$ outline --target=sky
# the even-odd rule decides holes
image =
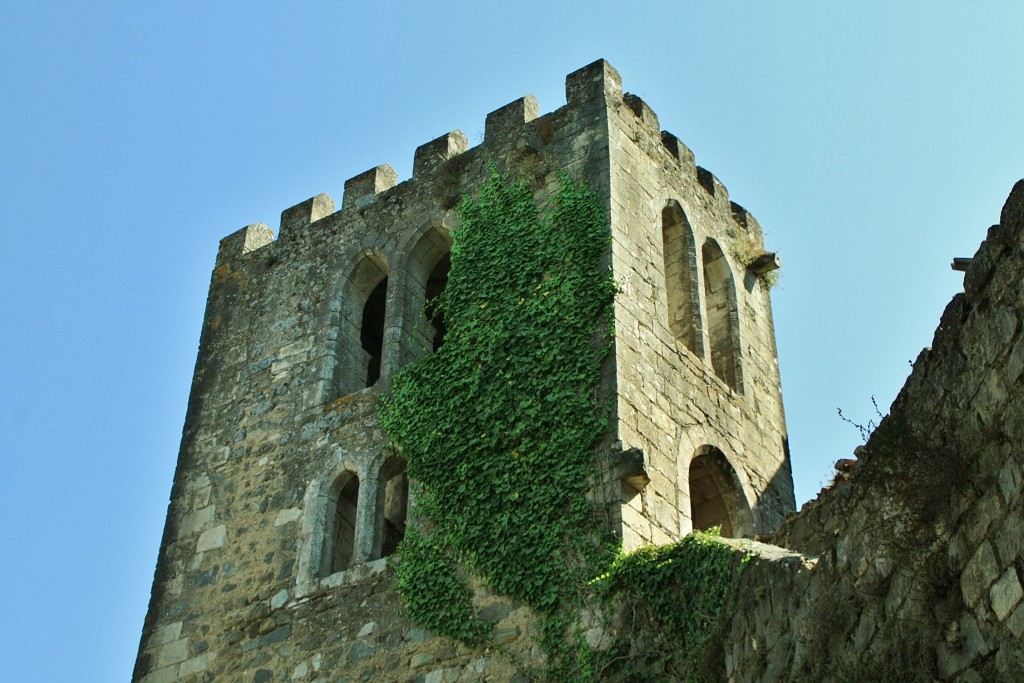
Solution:
[[[625,89],[640,96],[764,227],[784,266],[773,304],[798,506],[813,496],[862,439],[835,409],[864,424],[875,416],[872,396],[885,413],[962,279],[949,261],[975,252],[1015,181],[1024,176],[1024,3],[1015,1],[713,2],[399,2],[380,4],[294,0],[62,3],[40,0],[0,8],[0,268],[3,380],[0,396],[0,579],[6,588],[0,637],[5,646],[5,681],[129,681],[149,595],[178,448],[210,275],[219,239],[252,222],[276,227],[280,211],[324,191],[340,202],[344,180],[384,162],[408,178],[415,147],[457,127],[478,144],[487,113],[529,92],[547,113],[564,104],[564,75],[603,56],[621,73]]]

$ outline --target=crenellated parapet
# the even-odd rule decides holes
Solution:
[[[556,126],[570,124],[573,112],[586,117],[603,108],[626,107],[660,142],[667,159],[674,160],[682,174],[695,180],[709,196],[725,205],[729,204],[728,191],[714,175],[696,164],[693,152],[671,132],[661,129],[657,114],[640,97],[623,91],[621,78],[616,70],[604,60],[598,60],[566,76],[565,90],[567,105],[542,117],[538,100],[532,95],[526,95],[487,114],[484,125],[484,139],[478,146],[471,148],[465,135],[456,129],[415,148],[412,177],[400,183],[394,170],[389,164],[382,164],[346,180],[340,208],[336,210],[334,200],[327,194],[321,193],[282,211],[278,235],[286,240],[297,231],[309,229],[324,218],[331,217],[334,223],[343,223],[349,215],[365,212],[377,201],[379,195],[391,192],[402,194],[410,183],[446,186],[453,182],[453,168],[460,165],[456,158],[467,153],[475,159],[496,160],[488,156],[492,150],[508,146],[542,148],[557,136]],[[751,217],[744,212],[737,215],[737,223],[746,229]],[[445,197],[451,209],[457,195]]]

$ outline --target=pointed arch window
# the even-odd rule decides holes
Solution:
[[[409,482],[406,472],[405,459],[394,457],[389,459],[381,469],[377,509],[378,517],[377,524],[379,544],[378,557],[385,557],[393,554],[404,537],[407,523],[409,500]]]
[[[443,343],[446,327],[442,312],[438,307],[438,299],[446,289],[451,262],[451,239],[443,229],[437,226],[430,226],[422,232],[409,251],[408,264],[408,293],[409,309],[403,329],[403,364],[413,361],[432,351],[438,350]]]
[[[667,302],[668,326],[673,336],[694,354],[703,357],[703,336],[699,301],[696,253],[693,233],[688,219],[680,204],[672,199],[664,208],[661,214],[665,287]]]
[[[352,563],[354,559],[360,484],[358,476],[353,471],[345,471],[335,480],[330,489],[325,518],[329,525],[323,539],[324,545],[320,555],[321,559],[320,576],[326,576],[347,569]]]
[[[735,286],[731,268],[720,247],[714,239],[708,238],[702,247],[702,257],[707,330],[711,363],[715,373],[735,391],[742,393],[742,374],[737,302]]]
[[[385,330],[388,313],[389,280],[387,263],[381,254],[371,250],[359,256],[357,264],[345,282],[341,292],[336,346],[332,384],[335,390],[330,398],[347,395],[374,385],[387,370],[385,358]]]
[[[752,537],[754,533],[753,518],[737,474],[721,450],[712,446],[702,446],[691,461],[688,476],[693,530],[705,530],[718,526],[723,537]]]

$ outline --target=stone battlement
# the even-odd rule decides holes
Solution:
[[[526,149],[547,144],[555,135],[554,127],[567,119],[559,115],[565,108],[575,108],[588,115],[597,107],[625,107],[661,144],[666,161],[676,164],[681,172],[697,181],[710,196],[730,205],[727,189],[711,172],[697,165],[693,152],[672,133],[661,129],[656,113],[638,96],[623,92],[621,78],[612,66],[602,58],[568,75],[565,86],[567,105],[542,117],[536,96],[527,95],[486,114],[483,142],[471,148],[465,135],[459,130],[451,131],[417,147],[414,154],[412,177],[400,182],[394,169],[387,163],[372,168],[346,180],[340,210],[330,195],[321,193],[284,210],[281,215],[278,233],[281,237],[299,230],[316,229],[315,224],[332,215],[336,221],[344,220],[346,215],[365,211],[376,202],[394,196],[399,201],[404,192],[416,193],[409,185],[443,182],[451,167],[466,162],[457,158],[464,154],[485,156],[492,150],[514,145]],[[251,228],[262,237],[248,236],[237,249],[235,240],[228,242],[231,251],[222,251],[223,256],[245,254],[272,243],[264,237],[266,225],[258,222],[241,230],[245,232]],[[760,235],[760,226],[752,216],[738,204],[731,203],[738,226]]]

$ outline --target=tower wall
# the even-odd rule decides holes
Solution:
[[[600,448],[607,459],[642,448],[641,463],[623,474],[609,466],[610,508],[627,545],[678,538],[688,527],[683,469],[691,444],[716,446],[734,462],[760,527],[775,519],[757,497],[789,480],[769,479],[772,469],[789,473],[779,444],[783,429],[773,346],[762,370],[768,388],[754,391],[760,365],[744,356],[751,389],[739,399],[709,379],[706,361],[683,357],[654,362],[668,347],[645,346],[642,325],[659,310],[654,266],[628,260],[629,250],[646,249],[660,201],[670,195],[692,209],[702,231],[722,230],[716,221],[730,210],[727,199],[704,196],[668,144],[632,113],[615,70],[602,60],[567,76],[567,105],[541,117],[531,95],[488,114],[483,142],[472,149],[458,130],[417,148],[412,178],[399,184],[390,166],[379,166],[347,181],[340,209],[323,193],[282,212],[277,240],[265,225],[252,225],[222,240],[210,290],[186,422],[151,599],[133,680],[154,683],[169,681],[404,680],[422,673],[428,680],[511,680],[516,667],[507,658],[481,655],[418,630],[403,614],[388,566],[388,522],[383,511],[388,481],[397,466],[377,425],[376,400],[398,369],[429,352],[433,333],[424,311],[428,279],[449,245],[460,193],[474,191],[496,170],[531,184],[541,204],[558,188],[558,170],[583,179],[603,199],[615,241],[610,260],[625,287],[616,308],[617,349],[607,363],[604,390],[617,396],[613,433]],[[536,658],[530,612],[480,589],[477,607],[496,622],[498,638],[525,662]],[[773,344],[767,294],[743,293],[756,319],[739,327],[755,356]],[[358,481],[344,556],[335,563],[330,519]],[[661,179],[658,193],[641,197],[628,175],[637,171]],[[748,433],[755,426],[760,405],[767,433],[759,441]],[[638,497],[626,482],[650,477],[651,485]],[[625,141],[630,130],[643,144],[658,143],[634,160],[638,143]],[[385,287],[384,306],[366,308],[378,287]],[[771,443],[764,462],[754,462],[755,447]],[[682,436],[696,425],[701,436]]]
[[[627,489],[622,512],[626,547],[670,542],[693,529],[690,466],[697,456],[716,449],[734,472],[728,483],[737,513],[732,534],[749,536],[774,530],[795,507],[768,283],[744,264],[763,251],[761,226],[743,207],[731,202],[724,186],[711,173],[695,164],[694,155],[673,134],[661,130],[656,115],[641,99],[629,94],[609,100],[612,252],[616,279],[622,283],[622,293],[616,300],[616,361],[618,396],[618,435],[624,449],[642,449],[650,484],[634,496]],[[663,232],[679,221],[686,225],[688,247],[678,251]],[[712,279],[731,280],[731,293],[714,291]],[[685,289],[681,302],[672,301],[673,290]],[[705,264],[705,252],[721,257]],[[716,312],[716,299],[726,305]]]

